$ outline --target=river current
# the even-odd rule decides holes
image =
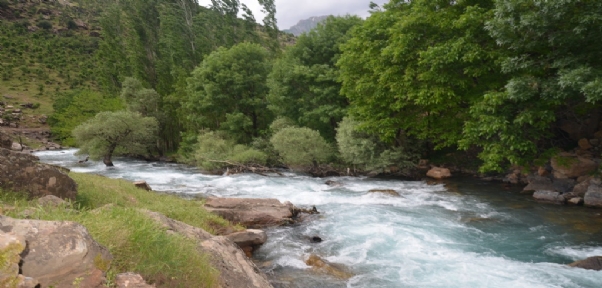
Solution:
[[[507,189],[500,184],[466,178],[435,184],[418,181],[408,181],[351,177],[316,178],[290,173],[282,177],[267,177],[251,174],[227,176],[204,175],[194,168],[178,164],[158,163],[118,158],[114,160],[116,167],[108,168],[100,162],[76,163],[81,158],[74,155],[75,150],[36,152],[41,161],[66,167],[75,172],[94,173],[113,178],[147,181],[153,189],[188,197],[220,196],[228,197],[276,198],[282,201],[290,201],[301,208],[315,206],[322,213],[297,225],[267,229],[268,240],[255,254],[255,262],[269,276],[276,287],[543,287],[602,287],[602,272],[567,267],[566,263],[602,254],[602,210],[541,204],[533,201],[530,196],[520,194],[518,189]],[[303,261],[311,254],[315,254],[330,262],[345,265],[355,276],[346,281],[314,273]],[[372,189],[392,189],[400,193],[400,197],[367,192]],[[341,182],[342,187],[332,187],[325,184],[326,179]],[[310,236],[320,236],[324,242],[314,244],[309,241]]]

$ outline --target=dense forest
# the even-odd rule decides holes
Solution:
[[[66,144],[79,144],[83,152],[109,163],[112,154],[176,154],[178,159],[216,172],[235,167],[289,167],[315,169],[324,165],[339,168],[351,167],[361,171],[390,171],[414,166],[420,158],[434,158],[441,153],[462,153],[475,159],[482,172],[503,171],[512,165],[527,167],[560,151],[575,147],[581,138],[592,139],[600,128],[602,91],[602,1],[587,0],[392,0],[381,7],[370,3],[371,14],[367,19],[351,16],[330,17],[314,29],[295,38],[278,30],[274,0],[258,0],[267,16],[258,24],[251,11],[237,0],[213,0],[210,8],[202,7],[192,0],[81,0],[62,8],[65,12],[52,23],[31,9],[27,23],[24,16],[12,13],[20,1],[0,0],[3,83],[26,80],[33,76],[44,79],[39,92],[48,93],[46,86],[55,87],[51,123],[54,135]],[[86,20],[88,32],[82,33],[82,19]],[[32,65],[18,66],[21,60]]]

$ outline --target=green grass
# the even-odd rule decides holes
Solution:
[[[52,208],[38,207],[35,201],[29,201],[20,194],[0,190],[0,201],[3,214],[18,218],[24,210],[31,210],[33,219],[74,221],[82,224],[88,229],[94,239],[109,249],[114,258],[107,272],[110,285],[116,274],[132,271],[140,274],[149,282],[161,287],[216,287],[218,283],[218,271],[209,264],[208,256],[198,252],[196,242],[179,235],[170,234],[139,210],[146,209],[164,214],[169,217],[206,230],[211,233],[227,230],[238,229],[225,220],[207,212],[202,206],[203,202],[183,199],[175,196],[160,194],[135,188],[131,182],[87,174],[69,173],[78,184],[78,195],[76,201],[64,207]],[[107,265],[101,261],[96,265],[100,268]]]

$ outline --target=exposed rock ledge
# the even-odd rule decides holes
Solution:
[[[293,223],[296,216],[302,209],[295,208],[293,204],[289,202],[282,203],[276,199],[231,198],[208,198],[205,204],[205,208],[210,212],[220,216],[234,223],[243,225],[248,228],[261,228],[286,224]]]

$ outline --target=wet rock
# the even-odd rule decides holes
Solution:
[[[590,181],[591,177],[588,177],[588,178],[575,185],[572,191],[572,193],[576,195],[576,196],[583,197],[587,191],[590,184]]]
[[[251,257],[253,252],[263,244],[267,241],[267,235],[264,231],[256,229],[247,229],[247,230],[230,234],[225,236],[227,238],[233,242],[244,251],[247,256]]]
[[[446,168],[434,167],[427,172],[427,176],[436,179],[442,179],[451,177],[451,173],[449,169]]]
[[[0,187],[8,190],[17,191],[22,191],[28,194],[28,198],[36,198],[48,195],[54,195],[60,198],[74,200],[77,193],[77,185],[62,169],[52,165],[39,163],[39,158],[33,155],[16,152],[0,148]]]
[[[137,274],[138,273],[126,272],[128,273],[123,273],[116,275],[115,280],[115,284],[117,288],[150,288],[155,287],[154,285],[150,285],[146,283],[146,282],[141,275]]]
[[[306,265],[311,266],[313,269],[315,271],[335,277],[341,279],[345,280],[350,278],[354,276],[352,273],[348,272],[346,268],[339,264],[330,263],[322,259],[318,256],[312,253],[306,261],[305,260]]]
[[[584,200],[584,204],[585,206],[596,207],[602,207],[602,182],[600,179],[596,178],[591,180],[586,193],[585,192]]]
[[[528,192],[540,190],[544,190],[564,193],[572,191],[575,184],[575,180],[566,178],[564,179],[556,179],[552,180],[549,178],[536,175],[528,178],[528,184],[524,189],[523,187],[523,192]]]
[[[317,236],[314,236],[310,237],[310,242],[313,243],[321,243],[323,241],[321,237]]]
[[[578,261],[568,264],[570,267],[574,267],[591,270],[595,270],[599,271],[602,270],[602,256],[593,256],[595,257],[590,257],[583,260]]]
[[[584,199],[580,197],[572,197],[574,198],[570,198],[567,202],[567,204],[576,206],[580,206],[584,204]]]
[[[151,187],[145,182],[147,181],[136,181],[133,183],[135,187],[148,191],[152,191]]]
[[[337,181],[331,180],[329,180],[325,182],[326,185],[335,187],[339,187],[343,186],[343,184]]]
[[[53,195],[48,195],[37,199],[38,204],[43,207],[56,207],[63,206],[67,204],[67,202]]]
[[[273,226],[277,226],[293,222],[293,212],[294,206],[289,202],[283,204],[276,199],[233,198],[208,198],[205,204],[205,208],[210,212],[220,216],[234,223],[240,224],[249,228],[260,228]]]
[[[596,162],[590,159],[572,154],[564,153],[560,155],[552,158],[551,161],[552,168],[554,169],[554,176],[557,178],[576,178],[590,173],[597,169],[598,165]]]
[[[556,204],[565,204],[566,200],[561,194],[562,193],[552,191],[544,190],[538,190],[533,194],[533,198],[538,201],[542,202],[546,202]]]
[[[23,275],[38,280],[42,287],[47,287],[51,286],[56,288],[73,287],[73,283],[77,281],[81,287],[100,287],[104,282],[104,275],[109,266],[112,257],[107,249],[95,242],[89,234],[85,227],[77,223],[71,222],[47,221],[14,219],[6,216],[0,216],[0,229],[5,232],[12,233],[24,238],[27,244],[27,253],[22,254],[22,261],[21,270]]]
[[[392,196],[399,197],[400,195],[397,191],[390,189],[373,189],[368,191],[371,193],[378,193]]]

